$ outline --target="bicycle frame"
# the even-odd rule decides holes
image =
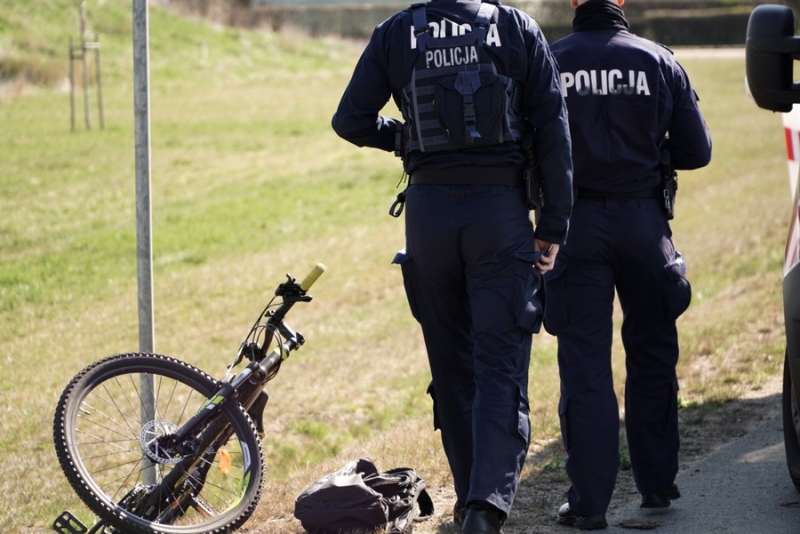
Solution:
[[[201,451],[214,450],[226,442],[230,436],[230,429],[223,426],[217,429],[219,418],[219,406],[232,400],[240,403],[248,412],[255,405],[265,385],[276,376],[282,362],[294,351],[304,344],[303,336],[289,327],[284,321],[286,315],[296,302],[309,302],[313,299],[305,292],[324,271],[324,266],[319,263],[299,285],[289,274],[286,282],[278,286],[273,297],[257,319],[241,346],[230,371],[246,357],[252,361],[237,375],[228,375],[217,392],[201,406],[197,413],[173,433],[156,439],[157,445],[161,450],[184,457],[133,511],[148,518],[148,510],[159,510],[157,504],[166,500],[174,502],[190,498],[197,488],[190,486],[178,500],[174,496],[187,481],[186,473],[190,473],[203,458],[194,455]],[[258,407],[257,413],[250,413],[252,419],[257,420],[258,429],[263,429],[262,417],[266,401]],[[282,297],[282,303],[274,310],[269,309],[275,297]],[[259,345],[258,336],[263,329],[265,339]],[[273,350],[267,353],[276,337],[279,342]],[[174,510],[181,510],[183,505],[170,507]]]

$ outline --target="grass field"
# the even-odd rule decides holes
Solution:
[[[265,447],[268,464],[265,498],[245,531],[276,533],[299,528],[280,520],[291,516],[293,499],[305,485],[344,460],[369,455],[382,467],[414,465],[434,487],[450,484],[437,437],[430,426],[426,360],[418,329],[408,312],[399,271],[389,261],[403,243],[402,221],[387,216],[400,176],[400,164],[392,155],[354,148],[335,137],[328,123],[360,51],[359,44],[294,35],[249,33],[177,18],[155,7],[150,11],[153,223],[156,351],[188,361],[219,377],[272,290],[289,272],[299,277],[318,261],[329,267],[312,292],[315,301],[293,312],[292,324],[306,336],[306,346],[288,361],[270,388]],[[80,98],[76,131],[70,131],[69,93],[64,89],[68,40],[78,22],[73,1],[33,0],[0,6],[0,122],[0,330],[0,461],[4,468],[0,491],[7,498],[0,514],[0,532],[46,532],[57,513],[71,508],[88,523],[92,519],[70,489],[57,464],[51,434],[53,412],[63,387],[84,365],[105,355],[138,350],[131,27],[128,1],[87,2],[93,29],[101,39],[105,127],[87,130],[83,126]],[[681,174],[674,242],[687,258],[695,299],[681,322],[681,402],[710,406],[755,388],[780,371],[783,349],[780,287],[783,247],[790,209],[780,118],[748,103],[743,91],[744,57],[687,56],[683,62],[695,84],[714,139],[714,160],[708,168]],[[557,438],[555,340],[545,335],[536,337],[531,372],[532,425],[536,441]],[[623,358],[617,357],[617,377],[624,376]]]

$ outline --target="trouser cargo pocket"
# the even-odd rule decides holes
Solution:
[[[664,275],[661,294],[662,302],[666,320],[674,320],[687,310],[690,304],[692,291],[690,283],[686,278],[686,263],[680,252],[676,251],[674,257],[664,268]]]
[[[418,321],[420,321],[420,316],[418,302],[416,295],[416,275],[411,255],[404,249],[400,249],[393,258],[392,263],[400,265],[403,278],[405,291],[412,316]]]

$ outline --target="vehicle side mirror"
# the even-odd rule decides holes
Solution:
[[[800,84],[793,83],[793,60],[800,58],[800,38],[794,36],[794,18],[792,10],[788,6],[764,4],[756,7],[751,13],[747,27],[746,48],[746,77],[752,96],[759,107],[773,111],[786,112],[791,111],[793,103],[800,102]]]

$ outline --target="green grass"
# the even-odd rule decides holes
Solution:
[[[153,222],[156,350],[191,362],[214,375],[221,375],[272,290],[289,272],[299,277],[318,261],[329,267],[312,292],[315,301],[294,311],[291,323],[309,340],[285,365],[270,387],[271,399],[266,411],[268,483],[255,521],[288,517],[297,492],[341,457],[372,456],[381,466],[412,465],[425,474],[430,485],[450,484],[437,437],[431,429],[426,359],[418,328],[408,312],[399,271],[389,261],[403,243],[403,222],[387,215],[402,170],[393,155],[351,147],[333,134],[328,123],[360,51],[356,44],[293,35],[247,32],[181,19],[155,7],[150,10]],[[0,512],[1,532],[45,532],[56,515],[66,508],[92,519],[69,488],[57,464],[51,438],[52,417],[58,397],[70,378],[85,365],[107,354],[138,350],[131,26],[130,3],[114,0],[87,3],[92,27],[101,41],[105,130],[98,129],[95,93],[91,91],[94,129],[84,129],[80,97],[76,131],[70,131],[69,94],[62,87],[68,71],[66,52],[70,35],[77,33],[77,12],[70,0],[33,0],[0,6],[0,124],[0,291],[0,400],[0,459],[5,471],[0,490],[12,504]],[[782,356],[781,263],[790,207],[779,116],[755,109],[743,96],[743,59],[687,58],[684,62],[696,86],[714,138],[714,161],[707,169],[681,174],[674,242],[689,260],[695,300],[681,322],[681,394],[684,403],[695,405],[736,397],[779,371]],[[536,442],[558,437],[555,341],[547,335],[537,337],[531,369],[532,426]],[[622,357],[617,358],[617,377],[623,377]]]

